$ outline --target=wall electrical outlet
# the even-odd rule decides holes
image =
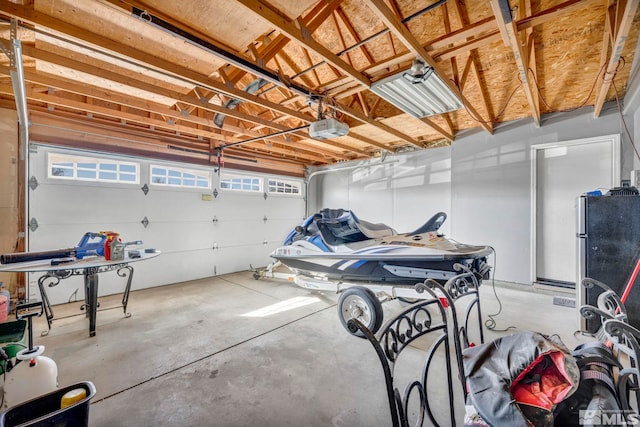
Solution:
[[[556,305],[567,307],[574,308],[576,307],[576,303],[575,298],[566,297],[554,296],[553,299],[553,304]]]

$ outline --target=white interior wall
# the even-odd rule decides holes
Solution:
[[[636,148],[640,151],[640,65],[640,41],[636,46],[631,69],[629,80],[627,84],[626,93],[623,102],[623,112],[626,117],[632,117],[632,128],[630,131],[636,144]],[[633,159],[633,164],[632,168],[636,170],[640,170],[640,159],[634,153],[630,155]]]
[[[451,204],[451,147],[443,147],[431,150],[387,156],[384,160],[376,159],[369,162],[348,163],[334,168],[316,169],[322,173],[312,177],[309,182],[309,215],[323,208],[340,208],[352,210],[361,219],[376,223],[380,222],[391,226],[399,232],[409,232],[419,227],[440,210],[449,213]],[[446,221],[442,229],[446,234],[450,226],[450,221]]]
[[[390,169],[394,174],[385,177],[384,182],[399,183],[402,177],[394,173],[401,172],[410,177],[412,167],[417,170],[414,175],[424,179],[401,190],[390,184],[386,190],[378,190],[374,198],[367,194],[365,188],[352,180],[353,171],[340,171],[325,175],[308,189],[315,210],[337,204],[354,210],[363,219],[393,223],[398,232],[412,229],[417,223],[426,219],[428,210],[444,210],[448,215],[447,228],[443,227],[444,233],[464,243],[491,245],[497,252],[495,279],[518,283],[530,283],[531,271],[531,232],[532,224],[531,201],[531,145],[624,133],[618,110],[608,107],[598,119],[593,118],[593,108],[543,117],[542,127],[537,127],[528,119],[500,125],[493,135],[479,131],[458,137],[451,147],[414,152],[407,155],[390,156],[386,159],[407,157],[402,164],[407,166],[407,170],[396,167]],[[622,177],[627,179],[633,164],[628,138],[622,134]],[[431,179],[438,170],[451,177],[446,183],[434,183]],[[633,126],[633,113],[627,116],[628,125]],[[449,161],[450,169],[438,169]],[[380,160],[371,160],[373,165]]]
[[[159,257],[132,265],[135,269],[132,289],[141,289],[249,269],[250,265],[263,266],[270,262],[269,253],[281,244],[293,225],[298,224],[304,216],[304,200],[302,196],[278,195],[229,191],[220,189],[218,174],[213,173],[212,189],[195,189],[160,186],[150,183],[149,164],[162,165],[166,164],[191,169],[204,169],[198,166],[154,161],[138,158],[125,159],[140,163],[141,182],[137,184],[120,184],[52,179],[47,177],[47,153],[56,151],[92,157],[115,157],[93,153],[72,151],[41,145],[31,145],[31,173],[40,182],[36,190],[29,190],[30,206],[29,218],[36,218],[40,227],[30,233],[30,251],[74,247],[85,232],[111,230],[120,233],[124,241],[142,240],[145,247],[152,247],[163,251]],[[53,304],[84,299],[82,277],[73,277],[62,281],[58,286],[48,289],[48,295]],[[111,271],[99,276],[99,295],[119,293],[124,290],[124,280]],[[32,296],[37,296],[37,275],[32,274],[29,280],[29,290]],[[150,189],[147,195],[140,189],[146,183]],[[145,228],[141,222],[146,216],[150,224]],[[218,190],[218,197],[213,197],[213,188]],[[249,172],[250,176],[268,176]]]

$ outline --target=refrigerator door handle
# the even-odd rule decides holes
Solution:
[[[586,319],[581,316],[579,312],[579,308],[586,303],[586,293],[582,286],[582,281],[585,277],[587,269],[586,264],[587,251],[586,250],[587,241],[586,218],[586,197],[582,196],[576,199],[576,217],[577,255],[576,288],[576,313],[580,330],[586,330]]]
[[[581,237],[586,235],[586,197],[582,196],[577,198],[576,202],[576,218],[577,236]]]

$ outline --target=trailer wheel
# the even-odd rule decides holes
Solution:
[[[383,316],[383,312],[381,303],[373,291],[363,287],[350,287],[341,293],[338,303],[338,314],[343,327],[352,334],[359,337],[364,337],[361,331],[353,333],[348,329],[347,324],[350,319],[355,318],[365,325],[371,332],[376,333],[382,324]]]

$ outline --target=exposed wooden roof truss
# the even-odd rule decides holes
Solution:
[[[639,0],[390,0],[90,0],[44,0],[18,1],[0,0],[0,40],[7,46],[11,37],[9,19],[19,21],[17,36],[21,41],[33,140],[216,165],[221,154],[228,156],[226,165],[302,176],[306,167],[377,156],[385,152],[426,148],[454,143],[459,131],[474,128],[491,134],[500,122],[526,118],[543,127],[542,114],[591,105],[598,117],[605,102],[624,95],[640,29]],[[413,117],[370,91],[371,85],[389,76],[408,72],[416,57],[425,62],[464,106],[459,110],[423,117]],[[321,116],[331,116],[350,125],[349,135],[330,139],[311,139],[307,127]],[[13,98],[8,58],[0,59],[0,105],[8,107]]]

